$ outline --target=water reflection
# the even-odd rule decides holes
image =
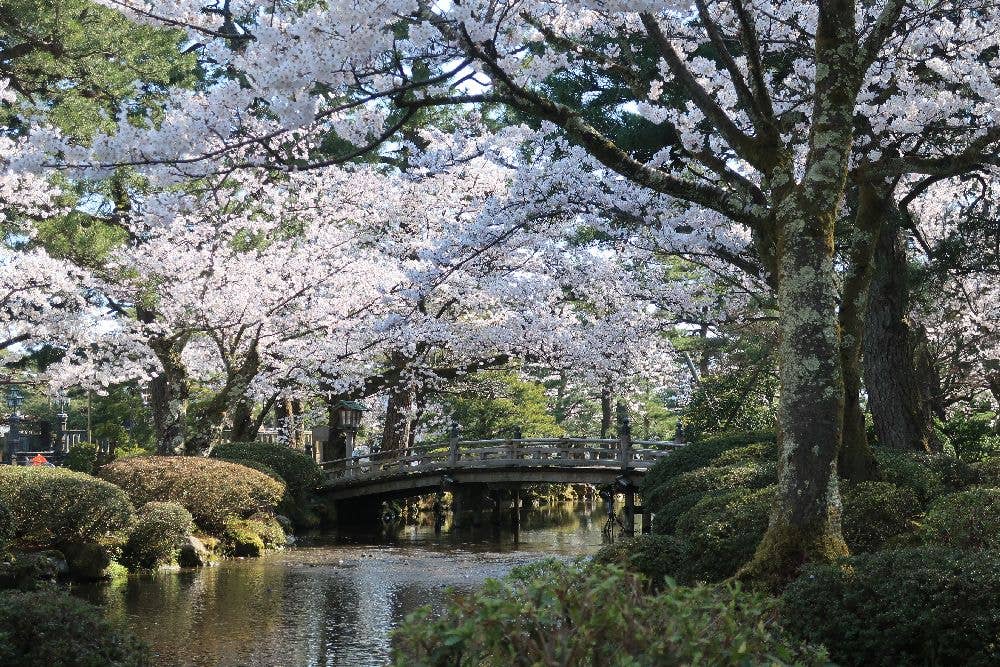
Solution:
[[[109,616],[124,621],[155,650],[157,665],[240,666],[362,666],[386,664],[391,652],[390,633],[406,614],[423,604],[441,604],[446,588],[472,589],[487,577],[503,576],[511,567],[551,554],[567,557],[590,554],[600,547],[603,516],[598,509],[562,504],[524,513],[518,541],[507,531],[496,532],[491,526],[447,530],[436,536],[432,519],[423,525],[367,534],[342,531],[305,540],[301,546],[257,560],[229,561],[210,569],[137,575],[115,584],[80,588],[77,593],[105,605]]]

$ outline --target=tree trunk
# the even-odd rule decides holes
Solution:
[[[880,229],[885,225],[889,212],[888,193],[867,184],[860,185],[855,219],[856,239],[850,251],[848,272],[845,277],[839,313],[842,340],[841,351],[845,396],[843,442],[838,459],[838,470],[840,477],[854,482],[878,480],[879,476],[877,461],[868,443],[866,423],[860,399],[862,382],[861,361],[865,315],[872,278],[875,249]]]
[[[877,245],[874,276],[868,305],[864,349],[865,382],[876,435],[881,446],[892,449],[930,452],[939,450],[941,443],[934,430],[932,400],[934,367],[920,333],[912,327],[908,319],[910,304],[905,240],[898,224],[884,226]]]
[[[606,386],[602,388],[601,399],[601,427],[600,436],[602,439],[610,437],[613,424],[613,403],[611,387]]]
[[[380,453],[384,453],[400,451],[408,446],[412,424],[411,420],[414,398],[412,389],[408,386],[397,385],[390,390],[380,448]]]
[[[150,382],[150,404],[156,436],[157,453],[161,455],[180,455],[185,453],[185,444],[187,432],[187,416],[190,392],[189,382],[176,345],[163,342],[152,346],[162,366],[162,372]]]

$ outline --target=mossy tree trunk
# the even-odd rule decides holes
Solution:
[[[834,264],[834,236],[839,204],[844,194],[853,137],[853,112],[859,84],[861,59],[857,45],[854,3],[846,0],[820,1],[816,38],[816,82],[809,147],[802,181],[792,186],[794,170],[791,154],[782,155],[771,184],[776,195],[775,222],[777,237],[779,326],[779,369],[781,384],[779,411],[782,446],[778,483],[769,526],[751,562],[744,569],[741,575],[777,588],[797,574],[804,562],[828,562],[849,553],[841,532],[841,506],[837,474],[837,459],[842,442],[845,404],[839,309],[840,296]]]
[[[163,455],[179,455],[184,453],[187,433],[187,423],[190,394],[190,384],[183,364],[180,358],[180,349],[166,341],[156,341],[151,346],[161,364],[162,370],[150,383],[150,404],[156,436],[157,453]]]
[[[941,444],[934,427],[936,370],[929,354],[923,333],[909,321],[910,297],[906,244],[897,217],[892,224],[884,226],[877,245],[874,277],[867,311],[864,350],[865,383],[876,436],[882,446],[893,449],[928,452],[939,451]]]

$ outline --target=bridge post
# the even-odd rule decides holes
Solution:
[[[452,419],[449,429],[449,466],[452,467],[456,466],[459,458],[459,444],[460,426],[456,419]]]
[[[625,498],[624,519],[625,524],[624,531],[628,537],[635,537],[635,488],[629,477],[632,453],[632,442],[630,422],[625,404],[619,400],[617,407],[618,430],[622,476],[626,484],[624,491]]]

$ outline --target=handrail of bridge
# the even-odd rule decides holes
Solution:
[[[571,467],[575,466],[620,467],[627,469],[646,469],[672,449],[682,446],[680,442],[648,440],[632,441],[623,449],[621,440],[605,438],[503,438],[459,441],[455,440],[440,441],[416,446],[398,452],[363,454],[326,461],[320,464],[328,473],[333,481],[358,481],[438,470],[516,466],[548,466]]]

